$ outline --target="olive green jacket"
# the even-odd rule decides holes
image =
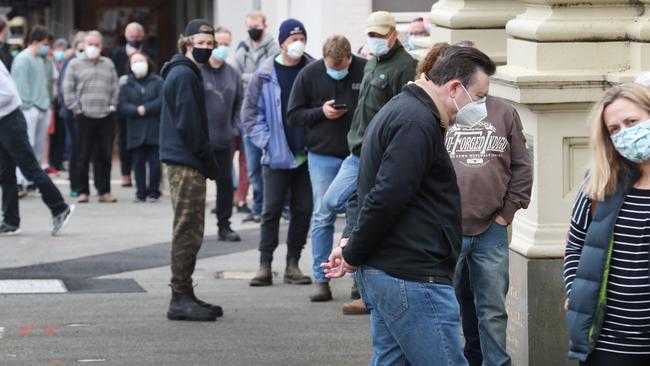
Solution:
[[[401,92],[403,86],[414,79],[417,63],[397,40],[392,49],[385,55],[371,58],[367,63],[364,69],[364,74],[361,84],[358,104],[353,116],[350,130],[347,137],[351,153],[359,157],[363,138],[366,129],[375,114],[394,96]]]

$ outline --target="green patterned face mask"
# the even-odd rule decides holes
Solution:
[[[647,120],[629,128],[623,130],[611,136],[612,141],[616,150],[625,158],[636,163],[642,163],[649,159],[650,159],[650,120]]]

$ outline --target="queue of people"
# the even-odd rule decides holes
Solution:
[[[287,257],[282,282],[293,285],[314,285],[309,301],[326,302],[334,298],[329,281],[353,273],[352,302],[343,306],[343,314],[370,314],[374,365],[512,365],[506,346],[507,315],[505,301],[509,289],[508,230],[518,210],[528,208],[533,180],[532,164],[518,112],[507,102],[489,95],[489,82],[497,67],[472,41],[435,45],[418,65],[398,39],[395,17],[380,10],[369,15],[366,28],[368,59],[354,54],[346,36],[332,35],[324,42],[320,59],[304,52],[309,35],[303,22],[289,18],[279,25],[277,43],[270,34],[263,12],[251,12],[244,21],[249,36],[234,49],[231,31],[199,18],[188,23],[178,41],[178,52],[156,74],[156,54],[145,46],[145,28],[134,22],[125,27],[126,46],[115,49],[111,58],[102,57],[103,35],[96,31],[78,33],[68,49],[66,40],[55,41],[44,27],[34,26],[25,49],[14,57],[0,50],[0,130],[0,160],[3,218],[0,235],[17,234],[21,225],[18,210],[20,177],[39,190],[53,217],[52,236],[64,227],[73,211],[41,166],[52,114],[66,141],[71,193],[79,204],[90,202],[89,168],[92,163],[99,203],[114,203],[110,185],[113,146],[117,125],[123,186],[130,186],[132,170],[135,176],[135,203],[159,201],[162,167],[167,173],[173,216],[169,320],[213,321],[225,314],[221,306],[198,299],[192,278],[204,234],[207,180],[215,180],[218,240],[232,242],[242,239],[231,227],[232,210],[247,214],[243,222],[260,222],[259,267],[249,286],[272,286],[274,253],[279,244],[281,218],[288,207]],[[650,293],[647,227],[650,197],[650,92],[642,77],[637,83],[613,87],[595,104],[590,120],[592,164],[573,207],[564,263],[570,355],[585,365],[647,365],[650,359]],[[298,265],[311,229],[313,281]],[[427,32],[420,17],[410,24],[408,47]],[[336,215],[346,213],[346,224],[338,245],[334,246]],[[238,151],[237,193],[233,180],[234,154]],[[467,142],[478,135],[486,141],[481,147]],[[0,16],[0,42],[6,31],[6,19]],[[246,204],[249,184],[252,188],[252,205]],[[227,63],[228,54],[234,53],[234,64]]]

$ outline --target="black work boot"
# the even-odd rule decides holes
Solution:
[[[312,283],[311,278],[303,274],[298,266],[298,258],[287,258],[287,266],[285,270],[284,279],[284,283],[286,284],[307,285]]]
[[[188,292],[177,292],[172,289],[172,297],[167,314],[167,318],[170,320],[203,321],[215,321],[217,317],[213,312],[203,307],[196,302],[192,291]]]
[[[310,297],[310,302],[323,302],[332,300],[332,294],[330,288],[329,283],[325,282],[326,283],[315,283],[315,291]]]
[[[256,274],[249,283],[250,286],[258,287],[259,286],[272,286],[272,278],[271,263],[262,262]]]
[[[222,317],[223,315],[223,310],[221,306],[208,303],[201,300],[197,298],[193,291],[192,290],[192,295],[195,302],[202,307],[209,310],[217,317]]]
[[[228,226],[229,227],[220,228],[218,231],[218,240],[222,241],[233,242],[237,242],[241,240],[240,236]]]

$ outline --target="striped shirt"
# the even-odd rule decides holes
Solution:
[[[650,289],[649,266],[650,220],[650,190],[642,190],[633,188],[625,198],[614,227],[614,242],[608,279],[606,311],[601,334],[596,345],[597,350],[619,353],[634,354],[650,354]],[[581,193],[574,204],[564,261],[564,279],[567,292],[571,292],[571,287],[574,280],[587,230],[591,221],[591,200]]]
[[[63,93],[65,105],[76,114],[82,114],[87,117],[94,118],[103,118],[116,109],[118,101],[118,96],[119,90],[117,73],[113,62],[108,58],[104,57],[100,57],[96,63],[89,59],[74,59],[70,61],[65,72],[63,84]]]

